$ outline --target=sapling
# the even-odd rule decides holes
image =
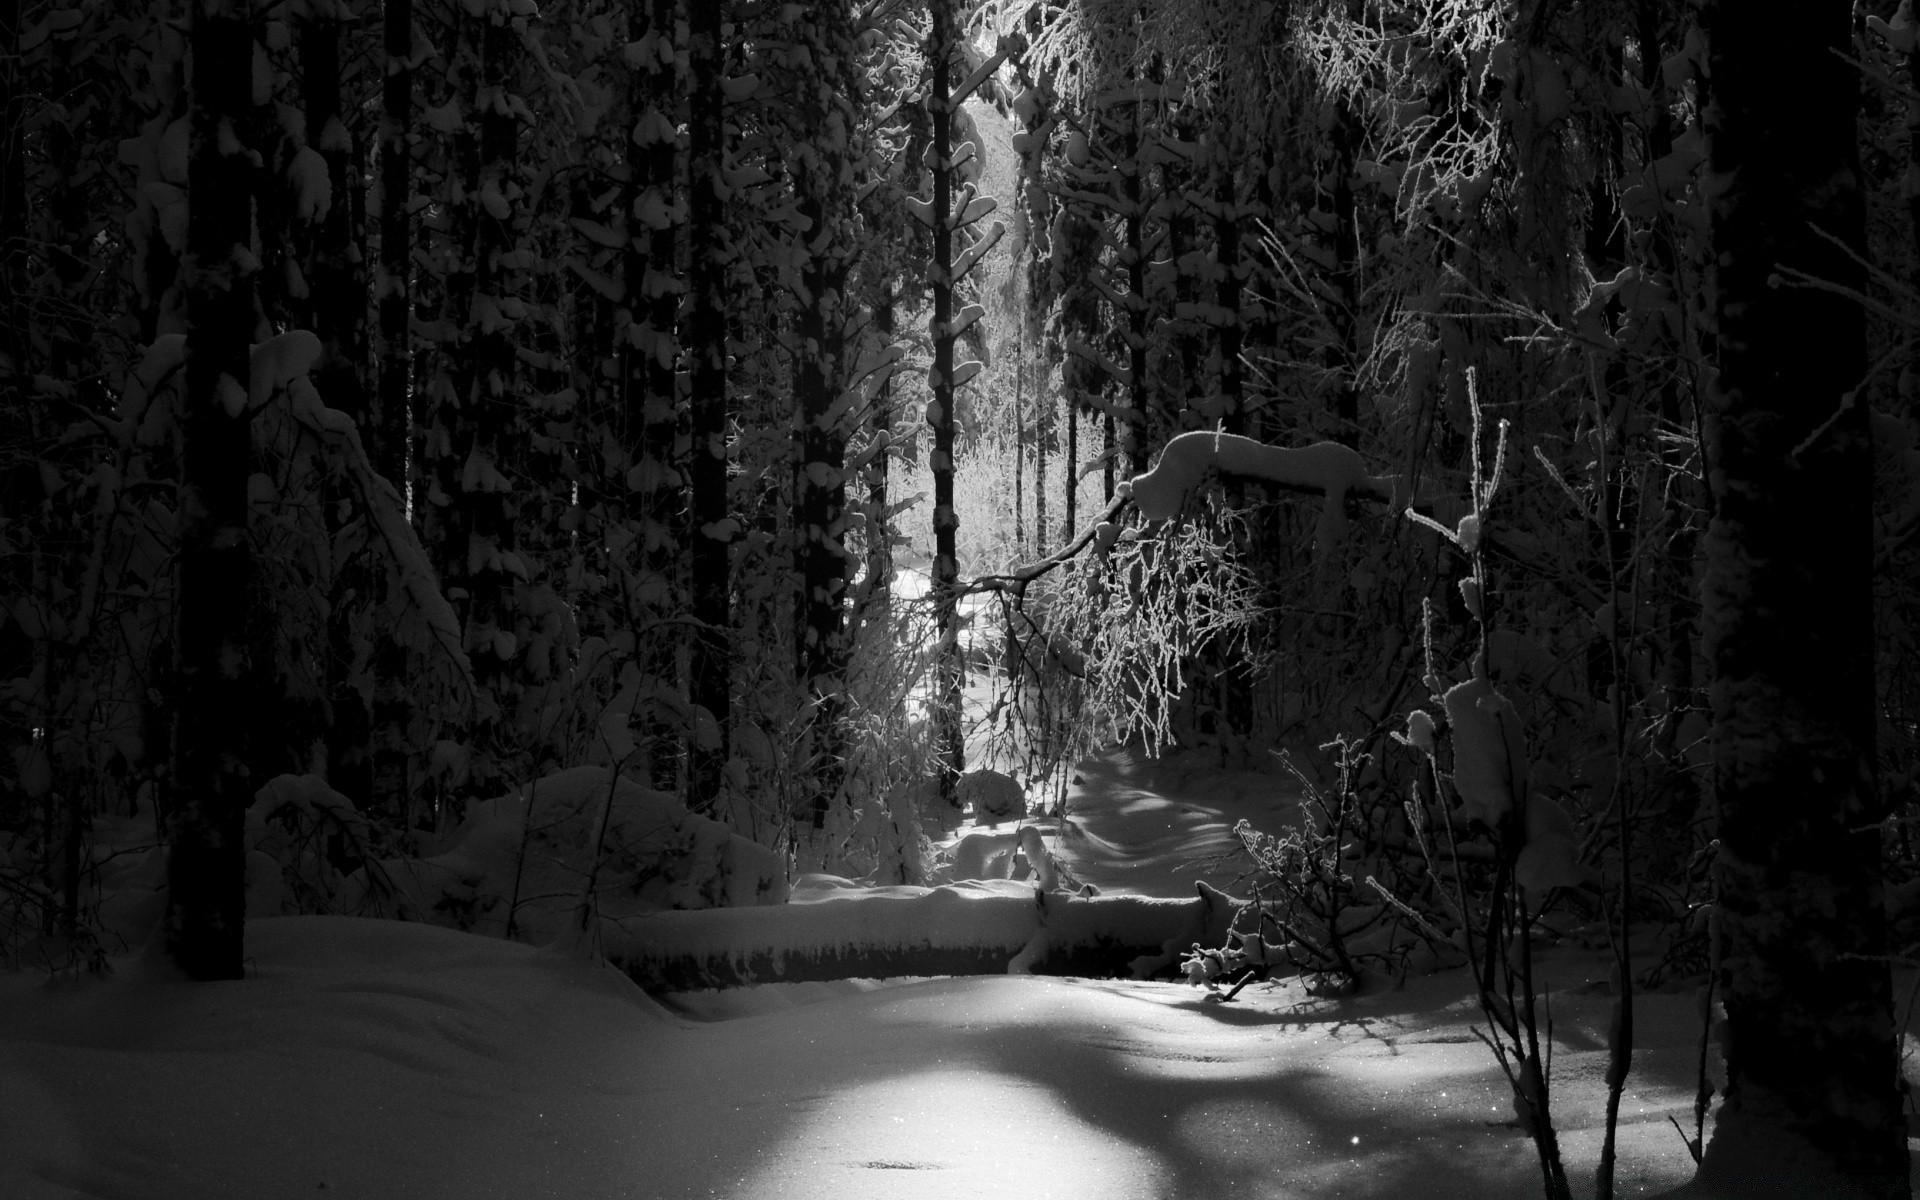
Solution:
[[[1425,756],[1450,845],[1457,852],[1465,826],[1480,826],[1492,832],[1497,855],[1477,950],[1463,872],[1454,872],[1455,903],[1487,1030],[1475,1032],[1494,1054],[1511,1086],[1519,1125],[1535,1142],[1546,1195],[1553,1200],[1572,1196],[1551,1115],[1551,1013],[1541,1011],[1533,973],[1531,913],[1527,897],[1584,881],[1576,859],[1571,820],[1548,796],[1529,793],[1525,735],[1515,708],[1489,676],[1493,597],[1487,561],[1487,515],[1504,475],[1509,424],[1498,423],[1492,467],[1482,470],[1482,410],[1471,371],[1466,384],[1472,417],[1470,507],[1452,528],[1409,507],[1408,518],[1439,533],[1467,559],[1470,573],[1459,584],[1463,604],[1474,622],[1476,647],[1466,679],[1447,686],[1432,660],[1431,605],[1426,606],[1427,687],[1446,717],[1444,729],[1426,712],[1415,713],[1400,741]],[[1617,1049],[1608,1070],[1609,1087],[1617,1090],[1625,1075]],[[1632,1030],[1617,1008],[1611,1036],[1617,1045]],[[1611,1159],[1606,1160],[1599,1174],[1603,1195],[1611,1193]],[[1451,751],[1450,773],[1440,767],[1439,740],[1443,735]],[[1618,1100],[1610,1105],[1607,1140],[1610,1151]],[[1415,820],[1414,835],[1425,843],[1425,823]],[[1458,805],[1445,803],[1449,783]]]

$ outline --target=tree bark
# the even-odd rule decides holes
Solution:
[[[380,189],[380,271],[375,289],[382,348],[377,388],[378,402],[375,432],[368,445],[375,469],[404,491],[409,457],[411,342],[409,331],[412,222],[410,213],[412,164],[406,140],[411,118],[412,88],[412,0],[383,0],[384,75],[378,165]]]
[[[933,358],[927,419],[932,436],[930,464],[934,485],[933,529],[935,546],[931,586],[937,625],[938,648],[933,669],[932,718],[940,797],[945,808],[955,809],[957,780],[965,769],[964,733],[961,710],[964,679],[958,643],[957,511],[954,492],[955,338],[952,333],[954,278],[953,230],[952,107],[949,74],[957,40],[947,0],[935,0],[930,6],[931,20],[927,55],[931,74],[928,108],[931,123],[933,258],[931,269]]]
[[[1780,273],[1794,270],[1849,289],[1863,288],[1864,216],[1856,156],[1857,77],[1840,56],[1850,50],[1850,5],[1836,0],[1764,17],[1733,0],[1712,0],[1703,7],[1713,99],[1706,115],[1718,376],[1708,396],[1708,458],[1716,511],[1708,535],[1703,617],[1713,681],[1713,757],[1719,809],[1717,952],[1725,1013],[1726,1096],[1693,1189],[1714,1196],[1906,1197],[1910,1192],[1885,932],[1875,771],[1871,511],[1873,473],[1867,407],[1852,396],[1865,371],[1864,313],[1852,299],[1829,290],[1782,285]],[[1779,71],[1791,63],[1795,86],[1784,86]]]
[[[627,212],[630,241],[625,270],[631,319],[627,374],[627,428],[638,435],[631,454],[640,469],[629,501],[638,539],[637,602],[652,612],[671,612],[684,585],[677,568],[677,548],[682,541],[682,479],[677,469],[675,447],[680,408],[675,325],[683,286],[675,268],[681,222],[676,218],[677,116],[674,107],[680,86],[675,35],[679,7],[674,0],[650,0],[650,21],[639,23],[642,6],[635,5],[636,43],[645,37],[652,46],[634,80],[636,110],[644,119],[629,141],[629,169],[636,184],[635,203]],[[647,771],[656,789],[677,790],[685,742],[666,721],[654,719],[648,726]],[[644,669],[663,685],[678,692],[677,640],[655,634],[640,647]],[[635,223],[643,207],[652,217],[650,229]]]
[[[690,519],[689,575],[692,611],[707,624],[692,641],[688,698],[711,718],[714,726],[689,749],[687,801],[693,812],[709,812],[720,799],[729,746],[731,653],[730,548],[735,534],[727,509],[727,340],[726,273],[731,257],[724,221],[724,121],[721,4],[690,4],[689,234],[691,300],[686,351],[691,364],[689,481]]]
[[[253,568],[246,522],[251,440],[245,400],[254,312],[251,275],[252,169],[240,135],[250,118],[253,38],[240,0],[206,0],[194,7],[190,32],[191,73],[188,234],[184,271],[187,296],[186,409],[181,483],[177,631],[179,692],[174,729],[168,895],[163,942],[172,959],[195,980],[234,979],[242,975],[245,892],[244,812],[252,790],[242,733],[250,726],[247,680]]]

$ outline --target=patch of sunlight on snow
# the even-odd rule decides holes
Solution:
[[[1147,1150],[1078,1119],[1048,1090],[984,1069],[939,1069],[841,1090],[819,1102],[769,1156],[771,1162],[728,1194],[736,1200],[857,1200],[908,1197],[918,1200],[966,1200],[1016,1194],[1023,1198],[1141,1200],[1166,1195],[1166,1167]]]

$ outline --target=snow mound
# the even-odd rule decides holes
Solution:
[[[478,932],[545,942],[576,926],[588,888],[603,929],[658,910],[783,903],[788,897],[783,863],[779,855],[731,832],[723,823],[689,812],[675,795],[645,788],[600,766],[584,766],[556,772],[502,796],[470,805],[464,820],[420,860],[384,860],[354,873],[335,906],[344,910],[394,908],[400,914]]]
[[[971,806],[978,817],[991,823],[1024,815],[1027,808],[1027,797],[1021,785],[1010,776],[996,770],[981,769],[964,773],[956,783],[956,797],[963,806]]]

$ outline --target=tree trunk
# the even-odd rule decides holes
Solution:
[[[847,248],[829,211],[839,182],[831,171],[834,155],[823,153],[798,165],[795,176],[800,212],[806,221],[808,254],[802,272],[803,294],[797,317],[797,392],[801,459],[793,523],[801,588],[798,681],[811,706],[808,781],[812,826],[823,828],[832,803],[842,790],[847,742],[845,726],[847,647],[844,612],[847,560],[842,538],[844,528],[846,433],[838,413],[844,362],[844,323],[840,309],[846,286]]]
[[[366,359],[366,285],[355,244],[356,235],[351,198],[358,185],[352,142],[343,118],[340,74],[341,11],[329,3],[313,3],[299,30],[306,145],[325,159],[331,201],[309,237],[306,270],[315,332],[323,349],[312,379],[324,403],[358,421],[369,443],[376,431],[366,425],[367,393],[361,371]],[[328,783],[365,808],[372,794],[372,731],[369,698],[355,682],[359,641],[367,635],[364,605],[372,590],[373,577],[363,560],[345,564],[333,584],[329,616],[329,717],[326,731]],[[349,489],[330,485],[324,512],[330,534],[337,535],[344,526]]]
[[[871,422],[873,439],[882,446],[871,458],[867,469],[868,491],[868,517],[866,533],[868,583],[866,589],[866,602],[884,613],[891,609],[892,551],[892,523],[888,515],[894,413],[892,379],[893,368],[885,368],[875,392]],[[874,325],[882,353],[889,352],[895,332],[895,302],[893,284],[890,280],[883,284],[883,291],[874,311]]]
[[[930,590],[935,607],[938,647],[933,670],[932,719],[940,798],[945,808],[955,808],[957,780],[965,769],[964,733],[961,712],[964,678],[958,643],[957,512],[954,491],[955,338],[952,333],[954,278],[953,229],[952,110],[949,73],[957,42],[947,0],[933,0],[927,57],[931,74],[928,106],[932,129],[929,153],[933,160],[932,226],[933,258],[931,268],[933,355],[927,420],[932,436],[930,464],[934,485],[933,533],[936,542]]]
[[[1718,376],[1708,398],[1708,453],[1716,510],[1708,535],[1703,614],[1713,685],[1713,755],[1719,810],[1717,950],[1725,1013],[1726,1095],[1694,1189],[1712,1195],[1908,1196],[1908,1170],[1890,989],[1877,822],[1886,814],[1876,793],[1871,530],[1872,464],[1867,407],[1852,396],[1865,371],[1864,313],[1852,300],[1825,290],[1776,285],[1783,268],[1858,290],[1864,222],[1855,144],[1858,81],[1847,62],[1851,5],[1834,0],[1763,19],[1747,5],[1714,0],[1703,7],[1714,99],[1706,118]],[[1783,87],[1779,70],[1794,65],[1796,86]]]
[[[687,800],[694,812],[708,813],[720,798],[728,755],[730,712],[730,547],[735,531],[727,510],[727,346],[726,269],[732,257],[725,227],[723,68],[720,3],[690,4],[689,236],[691,301],[686,352],[691,364],[689,483],[690,515],[689,579],[692,612],[707,624],[692,641],[689,680],[690,701],[710,717],[713,726],[689,749]]]
[[[629,499],[638,539],[636,628],[643,615],[673,612],[684,583],[679,577],[676,548],[683,542],[682,479],[676,467],[675,442],[681,405],[675,368],[678,346],[675,326],[683,285],[675,270],[680,222],[676,219],[677,117],[674,107],[679,89],[675,35],[678,5],[672,0],[650,0],[651,19],[636,31],[636,44],[646,35],[651,46],[642,78],[635,78],[635,110],[642,118],[629,142],[629,170],[636,183],[635,205],[626,212],[630,240],[626,269],[627,300],[631,315],[627,370],[627,428],[638,435],[631,454],[639,470]],[[656,789],[677,790],[685,743],[665,721],[653,720],[647,728],[647,771]],[[661,632],[641,637],[642,669],[669,690],[679,691],[677,638]],[[642,207],[652,216],[653,226],[644,229],[635,223]]]
[[[413,166],[406,139],[412,116],[412,0],[383,0],[383,52],[384,70],[378,156],[379,218],[379,257],[373,292],[377,309],[380,355],[377,370],[375,409],[369,421],[367,448],[373,467],[406,497],[410,496],[413,346],[410,332],[413,225],[410,212]],[[371,716],[375,744],[369,789],[374,803],[399,815],[403,829],[413,826],[412,793],[408,778],[408,758],[399,735],[411,722],[411,698],[403,685],[403,657],[389,639],[383,639],[376,658],[376,697]]]
[[[186,410],[181,483],[177,633],[179,687],[171,776],[171,837],[164,943],[172,959],[194,980],[233,979],[242,977],[245,892],[244,813],[252,787],[241,733],[250,726],[247,680],[253,568],[247,528],[250,435],[245,399],[254,311],[250,273],[240,264],[251,261],[252,181],[247,149],[236,137],[250,123],[253,40],[244,5],[235,0],[208,0],[194,7],[189,38],[192,67],[187,254],[184,266],[187,311]]]
[[[375,289],[382,348],[378,381],[378,414],[368,448],[375,468],[404,492],[408,460],[407,445],[410,434],[410,376],[412,353],[409,325],[412,224],[410,213],[412,164],[406,140],[411,118],[412,88],[412,0],[383,0],[384,73],[379,158],[380,208],[380,271]]]

